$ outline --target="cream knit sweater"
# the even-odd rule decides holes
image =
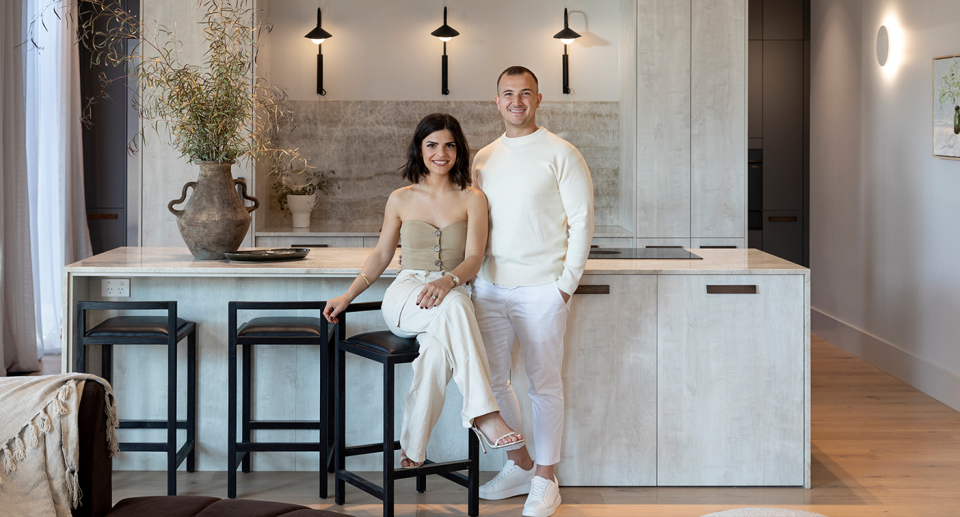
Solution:
[[[485,258],[478,276],[485,281],[508,286],[535,286],[555,282],[559,289],[569,294],[575,291],[587,261],[594,227],[593,212],[593,189],[589,170],[582,156],[574,146],[542,127],[535,132],[524,137],[507,138],[505,134],[478,152],[473,165],[474,184],[486,194],[490,216],[489,235]]]

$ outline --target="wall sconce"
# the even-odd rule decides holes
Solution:
[[[449,94],[448,83],[448,61],[446,51],[446,42],[450,41],[453,37],[458,36],[459,32],[447,25],[447,8],[444,6],[443,22],[442,26],[432,32],[431,35],[439,38],[443,43],[442,68],[442,87],[441,92],[444,96]]]
[[[878,63],[882,68],[886,63],[888,58],[889,48],[889,38],[887,29],[885,26],[881,26],[878,32],[876,47]]]
[[[317,66],[317,93],[322,96],[327,94],[323,88],[323,65],[322,44],[324,40],[333,37],[330,33],[321,28],[321,9],[317,7],[317,26],[304,36],[318,45]]]
[[[563,85],[563,94],[570,94],[571,90],[569,86],[569,72],[567,46],[573,42],[577,38],[582,36],[569,28],[568,21],[568,12],[566,8],[564,10],[564,29],[553,36],[556,39],[560,39],[564,46],[564,53],[562,57]]]

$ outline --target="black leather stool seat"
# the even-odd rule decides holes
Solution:
[[[237,337],[322,337],[323,328],[328,324],[320,318],[300,317],[257,317],[240,326],[237,331]]]
[[[346,342],[372,349],[378,352],[392,355],[409,354],[419,354],[419,344],[415,338],[404,338],[397,336],[389,331],[376,331],[355,335],[345,340]]]
[[[87,331],[85,337],[141,337],[168,336],[168,318],[164,316],[119,316],[110,318]],[[178,332],[189,322],[177,317]]]

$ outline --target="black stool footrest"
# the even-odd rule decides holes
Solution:
[[[314,442],[310,443],[296,442],[237,442],[236,447],[236,451],[253,452],[319,452],[321,449],[321,444]]]
[[[320,421],[249,421],[249,428],[252,430],[319,430],[321,426]]]
[[[121,420],[119,423],[119,429],[167,429],[167,420]],[[176,429],[188,429],[188,422],[184,420],[176,420]]]
[[[383,443],[377,443],[373,444],[361,445],[353,446],[349,446],[344,449],[346,457],[383,452]],[[399,450],[401,446],[399,440],[396,440],[394,444],[394,450]]]
[[[470,460],[457,460],[457,461],[434,463],[427,463],[417,468],[413,468],[394,470],[394,479],[402,479],[426,475],[442,474],[464,470],[468,470],[470,466]]]
[[[346,482],[381,500],[384,498],[383,488],[349,471],[345,471],[341,470],[336,473],[337,478]]]

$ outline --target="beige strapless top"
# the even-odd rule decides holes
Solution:
[[[467,231],[467,221],[461,221],[439,228],[420,220],[409,220],[403,222],[400,229],[400,238],[401,250],[400,269],[411,269],[431,271],[451,271],[463,262],[465,255],[465,247]]]

